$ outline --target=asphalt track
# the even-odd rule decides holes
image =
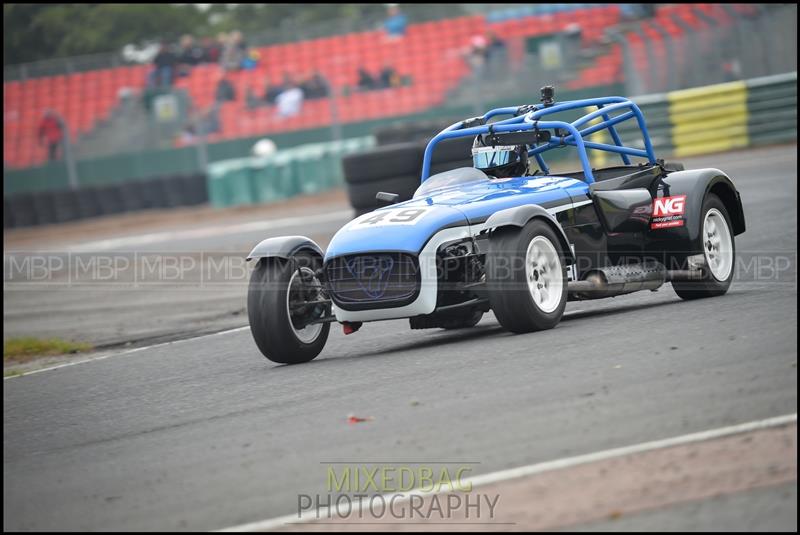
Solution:
[[[730,173],[742,195],[749,230],[737,239],[737,278],[727,296],[683,303],[667,284],[659,290],[592,302],[570,303],[562,323],[552,331],[516,336],[503,331],[489,314],[471,331],[411,331],[404,320],[374,323],[347,337],[334,328],[326,348],[317,360],[302,366],[276,366],[261,357],[246,329],[154,347],[137,352],[4,381],[4,530],[96,530],[219,529],[296,512],[298,494],[326,493],[326,463],[472,463],[475,475],[509,468],[797,412],[797,201],[796,146],[686,159],[687,167],[718,167]],[[769,528],[791,530],[797,528],[795,483],[653,511],[619,524],[590,524],[586,529],[682,529],[742,526],[741,519],[770,518]],[[229,247],[236,237],[210,237],[205,248]],[[371,421],[349,425],[348,414],[374,417]],[[273,234],[304,233],[302,224]],[[781,515],[767,514],[778,503]]]

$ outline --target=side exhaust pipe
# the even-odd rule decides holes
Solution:
[[[653,261],[636,264],[606,267],[589,272],[583,280],[568,282],[569,299],[576,300],[598,299],[617,296],[644,290],[656,290],[666,282],[701,280],[704,275],[704,259],[701,254],[689,259],[689,270],[667,270],[663,264]]]

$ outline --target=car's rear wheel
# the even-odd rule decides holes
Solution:
[[[501,325],[512,332],[522,333],[554,328],[563,315],[567,299],[567,282],[565,265],[557,236],[551,227],[544,221],[533,219],[521,228],[503,228],[492,233],[486,261],[487,285],[491,307]]]
[[[330,324],[314,322],[330,314],[330,304],[318,302],[323,300],[320,282],[314,273],[321,259],[310,256],[300,256],[289,259],[273,258],[261,258],[251,274],[248,295],[248,313],[251,332],[258,348],[267,359],[277,363],[294,364],[310,361],[322,351],[329,333]]]
[[[673,281],[673,287],[678,296],[687,300],[724,295],[730,286],[734,275],[735,257],[735,242],[730,217],[722,201],[715,194],[708,194],[704,202],[701,212],[702,252],[705,260],[704,273],[702,279],[693,281]]]

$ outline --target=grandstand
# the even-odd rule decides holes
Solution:
[[[751,16],[759,10],[754,5],[682,4],[659,5],[654,18],[631,21],[623,19],[619,5],[556,4],[523,6],[486,13],[412,24],[401,39],[388,39],[382,30],[365,31],[255,48],[259,56],[258,67],[228,74],[236,90],[237,100],[222,104],[219,110],[220,129],[208,138],[210,142],[318,128],[337,122],[343,124],[409,115],[442,106],[454,92],[468,80],[471,70],[463,55],[473,37],[493,31],[507,42],[510,70],[524,68],[526,39],[556,34],[576,25],[581,31],[581,47],[594,52],[589,64],[581,65],[562,86],[572,90],[618,83],[637,79],[639,92],[654,92],[692,85],[683,68],[693,54],[704,54],[713,48],[704,30],[729,27],[735,16]],[[120,92],[127,88],[140,95],[145,87],[150,65],[138,65],[4,82],[4,165],[8,168],[24,168],[46,163],[46,148],[38,144],[35,131],[44,110],[55,109],[67,122],[71,138],[78,141],[111,115],[119,103]],[[322,74],[332,86],[336,97],[306,101],[298,115],[280,119],[271,106],[248,110],[244,96],[248,88],[261,96],[266,78],[280,80],[286,72],[302,77],[316,71]],[[187,92],[195,109],[207,109],[213,102],[219,67],[213,64],[194,66],[188,76],[176,79],[175,88]],[[365,92],[354,91],[360,66],[374,72],[388,64],[411,82],[406,86]],[[665,65],[677,62],[675,72],[650,68],[651,64]],[[629,71],[624,73],[624,51],[630,54]],[[691,43],[683,37],[690,33],[699,40]],[[616,43],[608,40],[617,34]]]
[[[525,38],[558,32],[575,23],[581,25],[584,44],[589,45],[599,40],[605,29],[617,23],[620,14],[618,6],[578,6],[492,22],[485,16],[468,16],[410,25],[405,36],[399,40],[387,40],[381,30],[362,32],[258,48],[260,59],[257,69],[231,73],[230,77],[240,98],[236,101],[223,104],[220,111],[221,131],[211,136],[209,141],[312,128],[329,125],[334,117],[330,99],[306,102],[300,115],[279,120],[271,109],[248,110],[242,97],[249,86],[261,94],[265,78],[280,79],[285,71],[301,74],[320,71],[340,95],[345,87],[354,87],[359,66],[376,71],[387,63],[412,80],[410,86],[340,96],[335,104],[338,120],[344,123],[410,114],[441,105],[448,95],[470,72],[462,54],[472,38],[492,29],[506,39]],[[90,131],[97,123],[111,115],[123,87],[143,91],[150,67],[142,65],[31,79],[4,83],[4,162],[7,167],[26,167],[46,162],[46,149],[37,144],[36,127],[44,109],[54,109],[64,117],[73,139]],[[189,76],[177,79],[175,87],[187,90],[195,106],[203,109],[213,102],[218,66],[200,65],[193,68]],[[519,63],[523,52],[519,48],[510,50],[510,61]],[[583,83],[595,83],[590,73]]]

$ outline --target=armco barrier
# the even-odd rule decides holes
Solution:
[[[797,71],[790,73],[667,93],[674,156],[678,157],[797,140]]]
[[[208,187],[209,201],[213,206],[221,207],[277,201],[301,194],[312,194],[331,189],[344,184],[341,163],[342,156],[374,147],[375,141],[371,135],[339,141],[308,144],[279,151],[269,157],[249,157],[226,160],[209,164]]]
[[[682,157],[754,146],[793,141],[797,139],[797,72],[784,74],[632,98],[644,113],[652,142],[659,156]],[[619,133],[626,145],[643,147],[637,127],[630,120],[618,126]]]
[[[675,91],[667,93],[674,156],[680,157],[745,147],[749,146],[748,122],[747,85],[743,82],[733,82],[711,86]]]

